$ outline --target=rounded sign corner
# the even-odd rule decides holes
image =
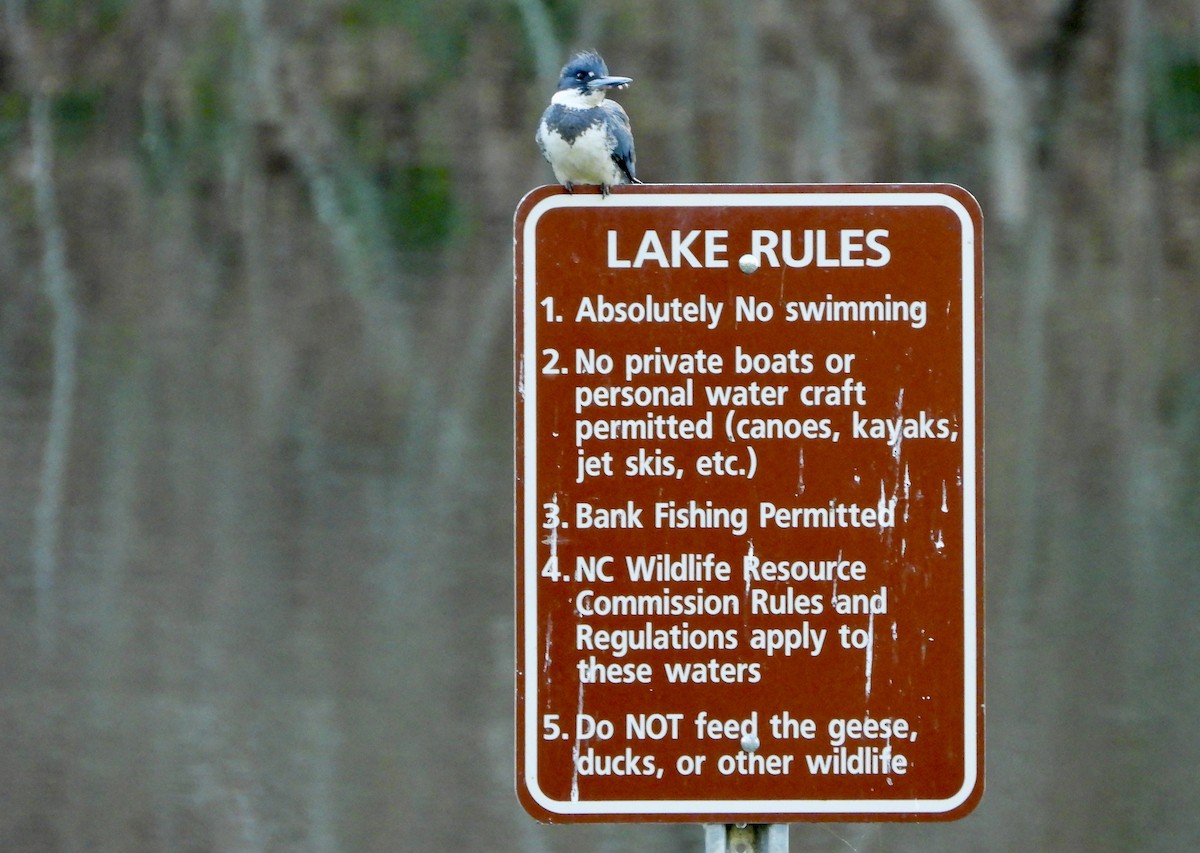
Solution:
[[[554,808],[560,803],[542,791],[535,774],[526,772],[518,776],[516,791],[518,800],[527,813],[536,820],[543,823],[552,823],[561,818],[566,812],[560,809]]]
[[[515,208],[514,221],[518,223],[529,216],[530,212],[539,204],[547,199],[563,193],[562,187],[556,185],[548,184],[538,186],[531,189],[523,195]]]
[[[937,185],[940,192],[961,205],[965,210],[977,229],[982,227],[984,217],[980,203],[972,192],[959,184],[947,183]]]
[[[961,789],[947,801],[947,808],[933,816],[940,820],[947,821],[959,820],[966,817],[976,809],[983,797],[985,786],[984,775],[974,770],[965,781]]]

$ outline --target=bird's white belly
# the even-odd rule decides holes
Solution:
[[[624,178],[611,155],[609,137],[603,127],[591,127],[576,137],[572,143],[568,143],[557,133],[551,130],[544,134],[543,139],[547,157],[551,164],[556,178],[561,183],[600,185],[613,185],[623,182]]]

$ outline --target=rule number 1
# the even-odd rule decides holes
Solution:
[[[549,296],[538,302],[545,309],[545,321],[549,323],[562,322],[562,316],[554,313],[554,298]]]

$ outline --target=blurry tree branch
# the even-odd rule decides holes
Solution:
[[[40,472],[39,493],[35,508],[32,550],[36,589],[40,596],[53,587],[65,491],[77,379],[79,314],[67,258],[66,242],[54,183],[54,138],[50,98],[44,69],[38,64],[22,1],[12,0],[6,5],[6,25],[22,82],[28,90],[31,152],[30,180],[32,185],[34,217],[41,246],[41,271],[44,294],[53,312],[50,410]]]
[[[345,147],[334,121],[320,108],[318,87],[305,74],[306,68],[283,54],[281,37],[270,29],[262,0],[242,0],[242,22],[250,52],[251,92],[245,94],[253,100],[246,113],[259,115],[261,121],[279,128],[285,148],[295,161],[319,222],[327,228],[339,263],[343,286],[359,304],[363,318],[379,349],[399,368],[412,362],[412,329],[402,305],[388,298],[384,285],[395,281],[398,273],[385,241],[380,212],[366,176],[340,153]]]
[[[1153,493],[1161,486],[1145,473],[1154,469],[1146,461],[1146,450],[1137,433],[1144,431],[1141,414],[1152,407],[1156,383],[1138,382],[1139,377],[1157,376],[1168,361],[1165,337],[1143,335],[1157,305],[1162,305],[1162,285],[1167,280],[1161,235],[1168,231],[1154,193],[1154,185],[1147,167],[1149,158],[1147,131],[1149,115],[1147,69],[1148,16],[1144,0],[1128,0],[1121,16],[1121,43],[1115,99],[1118,119],[1116,145],[1118,170],[1117,203],[1111,211],[1117,226],[1119,257],[1125,280],[1142,285],[1114,288],[1114,319],[1123,350],[1128,354],[1122,366],[1128,374],[1113,402],[1122,434],[1123,457],[1128,467],[1124,477],[1126,505],[1131,516],[1154,509]]]
[[[675,170],[672,175],[661,169],[658,174],[659,179],[695,181],[701,173],[700,142],[697,130],[699,122],[700,87],[682,86],[672,102],[676,125],[689,131],[668,135],[671,151],[670,161]],[[698,79],[701,72],[701,16],[696,13],[689,0],[675,0],[671,10],[676,16],[676,24],[671,31],[672,64],[677,68],[684,69],[684,76],[689,79],[694,75]]]
[[[735,180],[742,182],[761,180],[763,165],[762,127],[764,114],[761,45],[758,26],[752,5],[750,9],[732,8],[734,36],[738,61],[735,65],[737,96],[734,114],[735,132],[733,159]]]
[[[32,172],[36,218],[42,242],[42,273],[45,292],[54,314],[51,408],[44,451],[34,533],[34,562],[39,590],[52,586],[65,490],[77,378],[79,312],[75,302],[73,283],[66,256],[66,243],[54,186],[53,132],[48,96],[36,89],[31,102]]]
[[[813,118],[817,133],[819,180],[829,182],[839,182],[848,179],[842,153],[845,147],[845,139],[842,128],[841,89],[841,78],[835,65],[818,54],[814,60],[815,84]]]
[[[534,57],[538,79],[546,84],[556,79],[562,59],[562,47],[554,33],[553,23],[546,7],[540,0],[514,0],[523,21]]]
[[[978,79],[982,92],[982,109],[990,128],[991,183],[998,217],[1005,224],[1014,226],[1023,222],[1028,212],[1032,161],[1029,148],[1030,120],[1029,100],[1015,68],[1007,56],[1000,40],[976,0],[934,0],[935,5],[953,33],[962,58]]]
[[[1065,6],[1057,17],[1055,29],[1045,47],[1048,76],[1046,94],[1043,100],[1038,121],[1038,160],[1041,165],[1047,165],[1053,154],[1056,121],[1061,116],[1066,95],[1069,72],[1077,53],[1077,48],[1091,21],[1090,12],[1093,7],[1091,0],[1066,0]]]
[[[338,172],[332,124],[322,116],[314,99],[314,87],[301,80],[292,85],[288,72],[295,70],[282,54],[280,38],[269,28],[262,0],[242,0],[242,21],[250,54],[251,91],[244,94],[254,98],[254,106],[247,112],[259,114],[261,121],[280,128],[285,145],[295,159],[307,187],[319,221],[328,229],[340,260],[344,279],[342,283],[360,301],[377,286],[384,271],[381,256],[369,235],[383,233],[383,227],[363,228],[352,216],[339,190]]]

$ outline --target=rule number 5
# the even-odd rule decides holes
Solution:
[[[567,735],[558,724],[559,714],[543,714],[543,739],[548,740],[554,740],[567,737]]]

